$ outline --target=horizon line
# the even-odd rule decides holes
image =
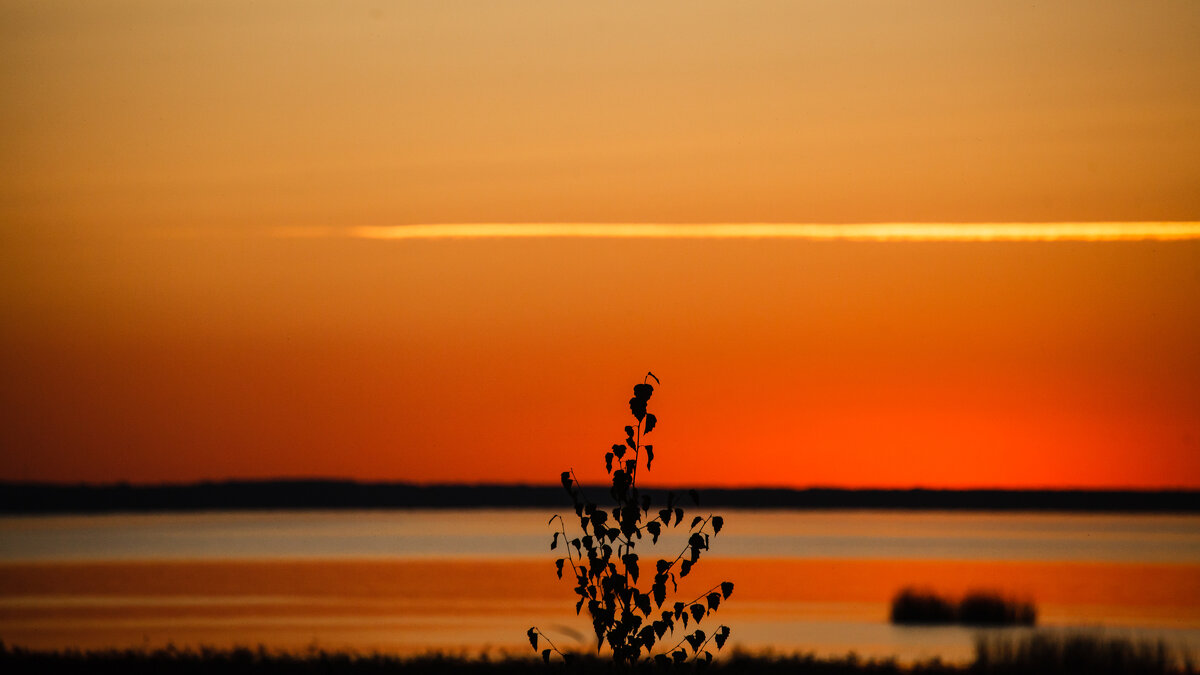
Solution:
[[[561,489],[561,485],[555,481],[537,482],[480,482],[388,480],[317,476],[313,477],[261,477],[133,482],[120,480],[103,482],[39,480],[0,478],[0,486],[28,488],[115,489],[143,489],[208,487],[251,484],[288,484],[311,483],[349,484],[370,487],[447,488],[531,488]],[[645,489],[684,491],[691,489],[702,491],[769,491],[904,492],[922,491],[937,492],[1091,492],[1158,493],[1169,492],[1200,493],[1200,486],[1099,486],[1065,485],[1011,486],[995,485],[955,486],[917,485],[901,486],[812,484],[806,485],[752,484],[725,485],[708,483],[693,485],[649,484]],[[604,487],[607,482],[584,483],[592,487]]]
[[[685,224],[646,223],[513,223],[417,224],[386,226],[357,226],[341,228],[281,228],[274,231],[281,237],[339,237],[380,240],[578,238],[605,239],[790,239],[816,241],[988,242],[993,241],[1176,241],[1200,239],[1200,221],[1147,221],[1140,222],[976,223],[877,223],[841,224],[767,223],[707,223]]]

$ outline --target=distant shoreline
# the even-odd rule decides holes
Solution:
[[[103,485],[0,482],[0,515],[233,510],[519,508],[565,508],[570,504],[561,487],[534,485],[426,485],[313,479],[292,480],[234,481],[152,485],[107,484]],[[1200,513],[1200,490],[1141,491],[1129,490],[987,490],[786,488],[700,488],[702,507],[811,510],[870,509],[917,511],[1035,511],[1133,513]],[[598,499],[606,496],[608,488],[596,485],[587,490]],[[660,503],[667,489],[646,489]],[[691,503],[686,490],[675,490],[685,503]]]

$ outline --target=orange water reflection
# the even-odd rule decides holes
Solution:
[[[326,648],[412,652],[435,649],[476,651],[485,646],[520,650],[524,628],[535,622],[570,643],[586,645],[587,622],[572,614],[570,582],[556,580],[550,560],[458,561],[321,561],[37,563],[0,565],[0,640],[30,647],[263,644],[273,648],[298,649],[315,644]],[[1038,601],[1044,623],[1132,625],[1200,629],[1200,569],[1193,565],[1055,562],[710,559],[685,580],[680,593],[697,595],[724,578],[736,582],[735,594],[721,612],[721,620],[734,626],[742,645],[783,649],[813,646],[805,640],[805,622],[884,623],[889,598],[899,587],[915,583],[953,594],[974,587],[993,588]]]

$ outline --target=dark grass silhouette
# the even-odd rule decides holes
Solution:
[[[962,624],[972,626],[1031,626],[1035,624],[1037,614],[1035,606],[1030,602],[1013,599],[992,591],[971,591],[956,602],[932,591],[908,587],[901,590],[892,600],[890,616],[891,623],[907,625],[929,625]]]
[[[1062,632],[1037,632],[1020,636],[981,636],[976,640],[974,671],[988,673],[1052,673],[1072,675],[1094,674],[1098,675],[1184,673],[1196,673],[1196,664],[1188,651],[1174,647],[1161,640],[1140,640],[1100,634]]]
[[[546,665],[540,659],[480,656],[476,658],[439,654],[412,657],[334,652],[312,649],[296,653],[270,651],[264,648],[200,649],[34,651],[0,645],[0,671],[8,674],[89,673],[133,675],[175,673],[201,675],[284,674],[370,675],[388,673],[411,675],[505,675],[523,673],[614,675],[612,660],[591,654],[579,654],[569,665],[556,660]],[[819,657],[809,654],[783,655],[759,655],[736,651],[709,664],[700,661],[665,668],[647,660],[621,670],[626,673],[704,672],[719,675],[763,674],[768,675],[849,675],[862,674],[979,675],[1040,674],[1158,675],[1198,673],[1191,654],[1158,641],[1066,633],[1033,633],[1028,635],[979,638],[975,650],[975,661],[970,664],[946,664],[936,659],[903,665],[892,659],[865,660],[852,653],[841,657]]]
[[[591,654],[579,654],[568,663],[556,659],[547,664],[536,658],[474,658],[437,654],[406,658],[382,655],[368,655],[312,650],[300,653],[271,652],[262,647],[221,650],[208,648],[192,649],[69,651],[41,652],[0,646],[0,673],[91,673],[133,675],[167,673],[237,675],[253,673],[269,675],[323,673],[330,675],[392,673],[411,675],[506,675],[520,673],[566,673],[584,675],[612,675],[616,673],[741,673],[848,674],[869,673],[873,674],[914,673],[941,675],[967,673],[966,667],[932,661],[902,667],[893,660],[864,660],[851,653],[844,657],[820,658],[810,655],[776,656],[757,656],[734,651],[727,659],[664,665],[646,660],[615,669],[611,659]]]

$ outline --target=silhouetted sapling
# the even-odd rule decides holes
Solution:
[[[667,493],[665,505],[652,513],[653,498],[638,491],[637,480],[644,450],[644,470],[649,471],[654,458],[654,446],[641,444],[643,437],[654,430],[658,419],[646,409],[654,389],[648,379],[660,380],[649,372],[641,384],[636,385],[629,406],[637,425],[624,426],[625,442],[613,445],[605,455],[605,466],[612,479],[610,494],[615,504],[610,511],[597,505],[584,492],[573,470],[563,472],[560,479],[571,499],[583,533],[579,537],[569,538],[562,515],[554,515],[548,523],[558,522],[560,530],[553,534],[550,549],[557,549],[561,542],[568,555],[554,561],[560,579],[567,568],[576,581],[576,613],[588,609],[597,639],[597,652],[608,643],[614,663],[633,664],[646,657],[661,665],[691,661],[712,662],[711,642],[719,651],[727,642],[731,629],[721,624],[710,635],[698,627],[732,592],[734,585],[725,580],[688,602],[674,601],[678,594],[678,580],[688,575],[724,525],[721,515],[695,516],[690,522],[687,544],[677,556],[657,559],[652,568],[642,563],[636,548],[648,534],[651,546],[656,545],[665,527],[676,528],[685,520],[685,510],[673,491]],[[570,655],[561,651],[534,626],[526,632],[535,652],[541,637],[551,646],[540,651],[544,660],[549,662],[553,652],[570,661]],[[676,644],[655,654],[655,646],[671,644],[678,629],[682,637]],[[700,498],[695,490],[688,490],[692,504],[699,506]],[[645,591],[638,583],[649,582]]]

